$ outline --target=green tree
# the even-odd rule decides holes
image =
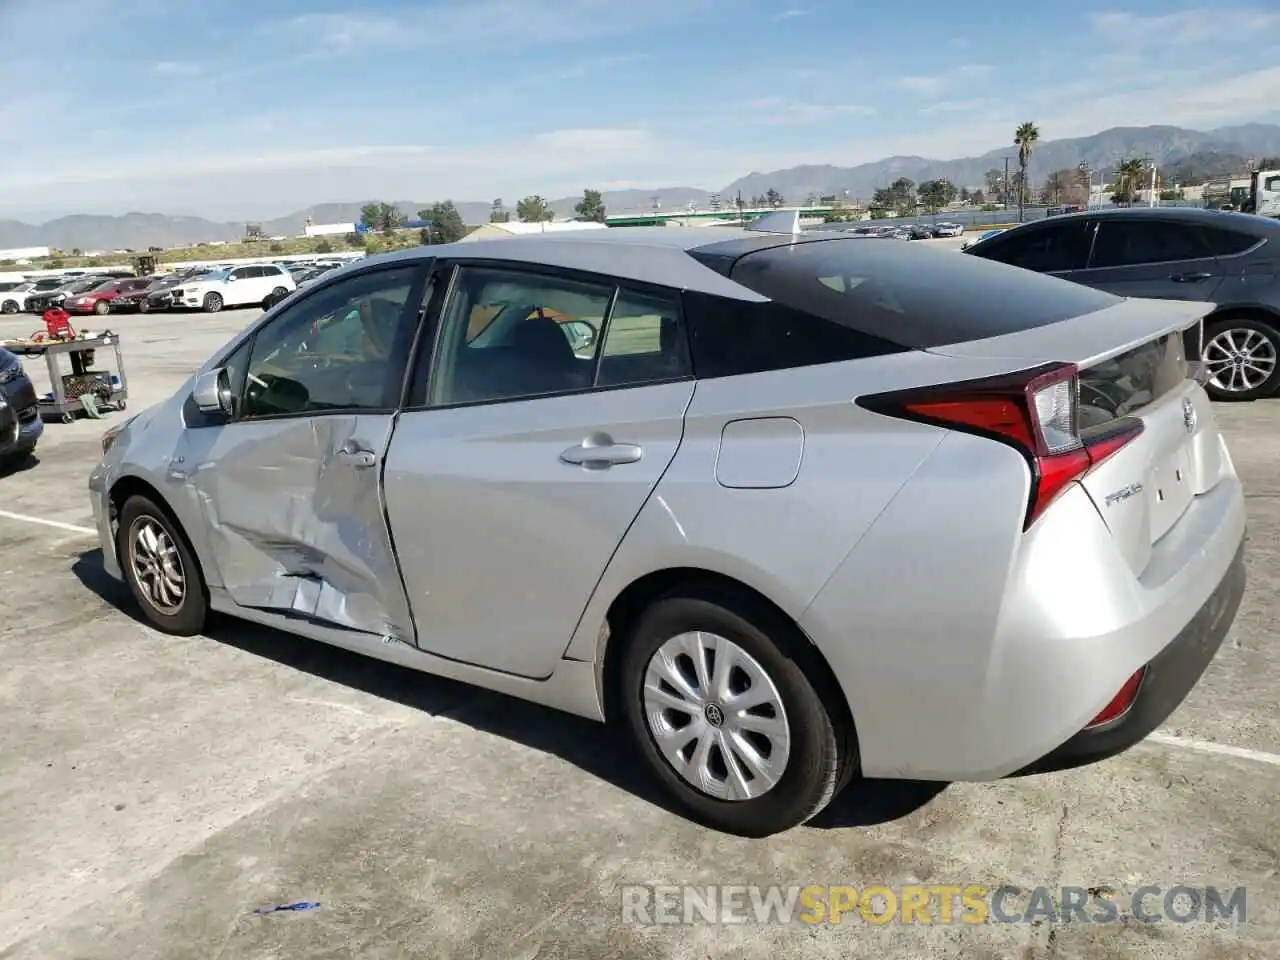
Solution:
[[[1137,196],[1137,192],[1140,188],[1144,169],[1144,162],[1139,158],[1127,158],[1117,166],[1112,202],[1119,205],[1127,205],[1133,203]]]
[[[269,252],[278,254],[283,252],[283,247],[281,243],[276,242],[271,244],[269,248]]]
[[[908,215],[915,210],[917,201],[916,184],[908,178],[900,177],[887,187],[877,189],[874,193],[871,204],[872,208],[895,212],[901,215]]]
[[[582,198],[575,206],[575,211],[580,219],[587,221],[604,223],[606,218],[606,208],[603,202],[601,192],[596,190],[585,189]]]
[[[506,210],[501,198],[498,198],[493,201],[489,218],[489,222],[494,223],[504,223],[510,221],[510,212]]]
[[[315,245],[314,252],[321,254],[327,254],[333,251],[332,245],[327,238],[323,238]]]
[[[763,199],[765,205],[775,208],[782,206],[785,202],[784,197],[775,188],[769,188],[766,192]]]
[[[942,209],[955,200],[957,193],[957,187],[946,179],[933,179],[920,184],[917,190],[921,204],[932,214]]]
[[[552,219],[554,215],[550,211],[546,200],[539,195],[531,195],[519,201],[517,205],[517,217],[522,222],[531,223],[548,221]]]
[[[71,254],[74,257],[80,257],[84,254],[81,249],[77,247],[72,249]]]
[[[364,239],[362,234],[356,230],[351,233],[346,235],[344,239],[347,245],[352,248],[361,248],[364,244]]]
[[[379,201],[363,205],[361,215],[361,224],[370,230],[389,234],[402,227],[406,219],[396,206]]]
[[[418,211],[418,218],[429,221],[431,225],[425,232],[428,236],[428,242],[453,243],[463,238],[467,232],[466,227],[452,200],[447,200]]]
[[[1022,221],[1024,217],[1024,207],[1027,197],[1027,170],[1036,145],[1040,138],[1040,133],[1033,121],[1020,123],[1015,132],[1014,142],[1018,148],[1018,158],[1020,170],[1020,175],[1018,193],[1018,221]]]

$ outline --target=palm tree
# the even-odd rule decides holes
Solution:
[[[1018,217],[1020,223],[1023,219],[1027,179],[1027,169],[1036,144],[1040,138],[1040,133],[1034,122],[1027,121],[1020,124],[1016,129],[1014,142],[1018,147],[1018,158],[1021,171],[1018,200]]]
[[[1138,158],[1129,158],[1122,161],[1117,168],[1117,189],[1113,198],[1117,203],[1131,204],[1136,193],[1138,184],[1140,184],[1143,172],[1143,161]]]

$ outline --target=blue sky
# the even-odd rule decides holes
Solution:
[[[382,0],[258,0],[254,3],[189,0],[0,0],[0,36],[7,37],[0,79],[0,215],[37,219],[69,212],[151,211],[232,219],[274,217],[323,200],[516,198],[535,192],[553,198],[598,189],[692,185],[716,190],[744,173],[815,162],[847,166],[896,154],[957,158],[1005,146],[1018,120],[1035,120],[1046,139],[1084,135],[1112,126],[1167,123],[1200,128],[1280,117],[1280,8],[1271,0],[1248,6],[1179,6],[1147,0],[1095,5],[1090,0],[1045,6],[983,0],[864,4],[853,0]]]

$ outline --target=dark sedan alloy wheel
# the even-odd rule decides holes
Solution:
[[[1268,395],[1273,392],[1280,375],[1280,334],[1250,320],[1241,320],[1225,323],[1209,331],[1203,350],[1203,359],[1208,371],[1210,392],[1223,398],[1252,399]]]

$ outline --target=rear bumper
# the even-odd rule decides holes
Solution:
[[[1164,722],[1184,700],[1200,679],[1225,639],[1241,604],[1247,582],[1243,542],[1222,581],[1193,618],[1165,649],[1146,665],[1146,672],[1137,695],[1128,711],[1115,722],[1093,730],[1083,730],[1047,755],[1014,774],[1018,776],[1069,769],[1100,761],[1125,751],[1145,738]]]
[[[993,504],[1025,504],[1025,468],[1019,461],[997,470],[1004,447],[950,433],[887,508],[799,620],[801,626],[823,654],[846,697],[857,732],[862,771],[866,777],[991,782],[1031,768],[1054,769],[1115,753],[1143,737],[1181,702],[1206,667],[1236,613],[1245,518],[1243,490],[1228,457],[1218,483],[1194,500],[1176,526],[1156,542],[1144,571],[1137,576],[1088,495],[1080,486],[1067,490],[1028,532],[1008,535],[999,524],[1020,525],[1020,515],[993,521]],[[1110,730],[1075,740],[1135,672],[1148,664],[1153,668],[1141,704]],[[927,530],[929,550],[914,548]]]

